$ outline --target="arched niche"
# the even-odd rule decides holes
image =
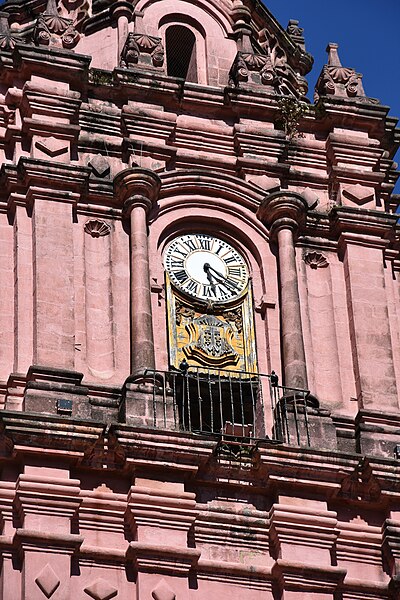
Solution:
[[[217,178],[208,177],[208,181],[197,182],[197,189],[192,188],[196,177],[189,181],[187,173],[180,175],[165,174],[158,212],[150,224],[149,244],[151,277],[159,290],[164,283],[164,272],[162,257],[164,249],[175,236],[187,233],[209,233],[224,239],[238,250],[246,259],[251,276],[254,301],[254,312],[259,371],[268,372],[280,365],[279,318],[276,260],[271,251],[266,231],[256,217],[255,211],[260,193],[246,183],[239,181],[235,191],[233,182],[224,182],[226,186],[221,185],[221,194],[216,195]],[[153,297],[153,311],[156,339],[157,365],[168,366],[166,317],[165,304],[162,295],[158,298]],[[267,320],[264,309],[266,298],[272,309]]]
[[[225,12],[212,3],[199,2],[191,3],[184,0],[160,0],[153,2],[142,0],[137,4],[137,10],[143,12],[143,26],[147,34],[161,37],[166,47],[168,63],[168,30],[173,26],[186,28],[195,38],[195,59],[197,70],[197,77],[186,80],[203,85],[226,85],[228,81],[228,72],[236,54],[236,42],[231,38],[232,30],[230,20]]]

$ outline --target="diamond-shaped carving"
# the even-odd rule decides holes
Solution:
[[[97,177],[102,178],[107,177],[110,173],[110,166],[108,162],[103,155],[99,154],[91,158],[88,164],[92,169],[93,174]]]
[[[347,187],[343,191],[344,197],[357,204],[362,205],[374,200],[374,190],[368,187],[359,184],[355,184]]]
[[[176,595],[172,589],[163,578],[152,592],[152,596],[154,600],[176,600]]]
[[[54,158],[68,152],[69,150],[69,144],[64,141],[66,140],[59,140],[53,136],[50,137],[38,139],[35,144],[36,148],[41,152],[45,154],[51,158]]]
[[[100,578],[95,581],[89,586],[84,589],[85,593],[95,600],[109,600],[113,598],[117,595],[118,591],[117,589],[104,580]]]
[[[301,195],[306,201],[308,205],[309,209],[314,209],[319,203],[319,198],[317,194],[311,188],[307,187],[302,191]]]
[[[37,585],[48,599],[52,596],[60,584],[60,580],[50,565],[46,563],[46,565],[35,579],[35,582]]]

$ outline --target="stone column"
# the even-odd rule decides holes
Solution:
[[[151,209],[157,201],[161,183],[157,174],[150,170],[138,167],[124,170],[117,175],[114,180],[115,195],[122,201],[125,218],[129,218],[130,226],[131,299],[131,374],[139,380],[147,369],[155,370],[154,338],[153,333],[151,298],[147,229],[147,217]]]
[[[128,30],[130,20],[131,20],[134,8],[133,5],[125,0],[119,0],[109,8],[113,19],[117,22],[118,40],[118,51],[117,62],[118,66],[121,57],[121,53],[124,46],[129,32],[129,28]]]
[[[300,306],[296,261],[294,241],[300,225],[305,219],[308,206],[306,201],[301,195],[291,192],[277,192],[268,196],[262,203],[256,216],[270,229],[271,242],[277,242],[278,250],[279,277],[281,304],[280,308],[281,312],[282,347],[284,378],[284,384],[289,387],[308,389],[308,385]]]

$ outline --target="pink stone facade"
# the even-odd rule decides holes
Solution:
[[[328,60],[316,84],[314,105],[307,100],[307,75],[313,63],[297,20],[282,28],[265,7],[255,0],[6,0],[0,15],[0,469],[0,600],[131,600],[395,600],[400,598],[400,238],[396,212],[400,199],[392,192],[399,174],[393,161],[399,139],[395,120],[381,102],[366,96],[358,72],[341,64],[336,43],[328,45]],[[163,258],[170,242],[191,232],[223,239],[243,257],[249,277],[245,334],[254,341],[257,369],[251,376],[231,371],[222,385],[213,372],[197,401],[204,411],[196,427],[184,413],[186,396],[193,392],[184,371],[171,374],[173,294]],[[218,400],[247,384],[254,409],[238,422],[206,407],[205,391]],[[193,302],[193,309],[222,318],[223,308]],[[201,423],[207,412],[212,424],[207,433]]]

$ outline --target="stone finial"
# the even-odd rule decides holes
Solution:
[[[299,26],[299,20],[290,19],[288,23],[286,31],[288,35],[292,38],[293,42],[297,43],[305,51],[304,29]]]
[[[338,52],[338,44],[334,43],[329,43],[326,49],[326,51],[328,54],[328,60],[327,64],[330,66],[342,67]]]
[[[328,59],[327,63],[323,68],[316,85],[315,90],[315,101],[317,102],[321,96],[335,95],[337,97],[346,98],[361,97],[365,97],[365,93],[362,84],[362,75],[351,68],[343,67],[340,60],[338,52],[338,44],[334,43],[329,43],[326,50],[328,54]]]
[[[291,229],[295,235],[299,229],[304,224],[307,211],[309,207],[305,198],[298,193],[283,190],[268,195],[261,203],[257,213],[257,218],[265,225],[269,228],[272,237],[282,228]]]
[[[147,214],[148,214],[157,201],[161,185],[160,177],[152,170],[139,167],[133,167],[121,171],[114,179],[114,195],[119,199],[125,213],[129,214],[134,207],[140,205],[144,208]]]

